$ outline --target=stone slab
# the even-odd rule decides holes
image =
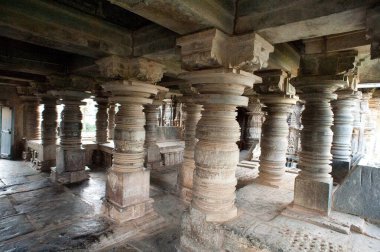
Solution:
[[[44,179],[42,180],[34,181],[23,184],[7,186],[0,187],[0,196],[2,195],[6,195],[23,192],[30,191],[46,187],[51,186],[52,184],[48,179]]]
[[[332,163],[332,170],[331,174],[333,178],[334,182],[335,182],[340,184],[348,174],[350,170],[351,166],[351,163],[347,161],[343,161],[333,160]]]
[[[333,208],[337,211],[356,215],[378,221],[380,221],[380,168],[362,165],[357,165],[350,173],[334,193],[333,198]]]
[[[6,196],[2,196],[1,198],[0,196],[0,218],[3,218],[7,216],[16,214],[16,212],[12,205],[11,201]]]
[[[89,178],[89,174],[83,169],[84,170],[73,171],[61,172],[57,172],[57,171],[56,167],[52,167],[54,168],[51,168],[51,177],[52,181],[63,184],[69,184],[81,182],[88,179]]]
[[[57,148],[56,159],[56,167],[55,171],[58,173],[70,172],[75,171],[80,171],[85,169],[86,160],[85,155],[86,152],[85,149],[72,149],[67,150],[62,148]]]
[[[33,226],[28,220],[25,215],[15,215],[17,216],[12,216],[0,220],[0,241],[4,241],[18,236],[32,232],[35,230]]]
[[[313,210],[328,215],[331,209],[332,187],[332,183],[327,183],[310,180],[306,180],[296,176],[295,182],[294,195],[294,204],[298,206]]]

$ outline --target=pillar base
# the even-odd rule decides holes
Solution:
[[[89,178],[89,176],[85,170],[85,149],[64,149],[60,147],[57,148],[56,161],[56,167],[52,168],[51,178],[55,181],[60,183],[67,184],[80,182]]]
[[[185,203],[190,204],[192,197],[192,190],[188,188],[184,187],[177,186],[178,194],[180,199],[185,202]]]
[[[294,204],[304,208],[313,210],[325,215],[329,215],[331,209],[332,191],[333,182],[332,177],[329,182],[322,182],[303,178],[298,176],[295,180],[294,200]]]
[[[56,164],[56,160],[54,159],[50,160],[44,160],[39,162],[39,170],[42,172],[47,172],[47,173],[51,172],[52,167],[55,167]]]
[[[74,171],[59,173],[56,171],[56,167],[52,167],[51,170],[51,179],[55,182],[63,184],[69,184],[81,182],[85,180],[89,179],[89,175],[88,175],[87,171],[83,170],[79,171]]]
[[[256,177],[258,178],[254,179],[254,183],[275,188],[280,188],[281,181],[269,181],[264,179],[260,177]]]
[[[154,200],[150,198],[147,201],[131,205],[124,207],[120,207],[106,200],[104,202],[102,207],[102,211],[107,217],[116,222],[120,224],[128,221],[136,219],[141,218],[149,214],[154,212],[153,205]]]
[[[192,208],[191,207],[190,211],[184,213],[182,217],[180,242],[179,246],[178,251],[195,252],[218,251],[222,251],[224,240],[225,239],[224,230],[221,224],[206,221],[206,215],[196,209]]]

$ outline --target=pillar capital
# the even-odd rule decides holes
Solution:
[[[255,33],[251,33],[238,36],[230,36],[217,29],[208,30],[184,36],[177,39],[177,45],[181,46],[182,64],[182,68],[188,70],[192,70],[223,67],[224,68],[236,68],[245,70],[251,72],[267,66],[270,53],[274,51],[274,47],[259,35]]]
[[[264,94],[270,94],[274,95],[275,94],[286,95],[290,97],[296,94],[295,88],[289,83],[290,75],[286,72],[282,70],[278,69],[274,69],[272,70],[267,70],[257,71],[254,73],[262,78],[262,83],[254,85],[254,89],[260,96],[260,97]]]
[[[150,83],[156,83],[161,80],[163,75],[165,66],[161,64],[151,60],[142,57],[136,58],[124,58],[114,55],[101,59],[95,62],[99,67],[100,71],[102,75],[108,78],[116,79],[133,80],[137,80]]]

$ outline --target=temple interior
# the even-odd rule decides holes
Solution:
[[[236,251],[273,251],[380,252],[380,49],[380,4],[378,0],[266,0],[0,0],[0,251],[179,251],[183,252]]]

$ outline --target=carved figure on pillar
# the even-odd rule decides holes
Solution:
[[[268,70],[255,72],[264,80],[262,84],[255,85],[256,92],[260,94],[260,100],[265,106],[262,110],[266,112],[266,118],[263,124],[260,145],[261,149],[259,175],[256,182],[276,187],[278,187],[285,173],[286,155],[288,144],[289,127],[287,120],[293,106],[296,102],[294,87],[289,84],[288,79],[288,74],[281,70]]]
[[[304,127],[301,132],[301,143],[302,149],[299,153],[299,164],[298,166],[301,170],[295,181],[294,200],[294,205],[319,212],[328,215],[331,209],[332,185],[333,182],[330,173],[332,169],[330,164],[332,159],[331,150],[333,135],[331,128],[333,124],[333,114],[330,102],[338,97],[334,91],[347,85],[347,81],[343,81],[343,74],[352,68],[356,53],[349,51],[339,53],[308,55],[301,56],[300,72],[299,76],[292,82],[296,88],[300,92],[300,98],[305,101],[305,109],[302,115],[302,123]],[[326,68],[325,65],[336,66]]]
[[[260,102],[258,94],[257,94],[252,90],[254,89],[246,89],[243,96],[247,96],[249,99],[248,108],[247,106],[248,113],[247,111],[248,117],[248,124],[246,130],[246,137],[247,135],[246,144],[246,149],[250,149],[254,150],[259,144],[261,138],[261,134],[262,126],[264,119],[264,112],[263,114],[262,109],[263,105]]]
[[[195,167],[193,180],[192,199],[189,212],[183,216],[181,229],[180,250],[189,251],[217,251],[222,250],[223,230],[217,224],[234,218],[237,214],[237,209],[235,205],[235,187],[236,183],[235,172],[239,157],[239,151],[236,141],[240,139],[240,128],[236,118],[236,106],[248,106],[248,98],[241,96],[246,88],[251,88],[253,83],[260,82],[261,78],[250,73],[266,65],[269,57],[269,53],[273,51],[273,47],[266,41],[256,34],[249,34],[235,37],[231,37],[215,29],[204,31],[177,39],[177,44],[181,46],[182,67],[189,72],[180,75],[180,78],[185,80],[199,91],[197,104],[203,105],[202,115],[197,125],[196,134],[198,141],[195,146],[194,153]]]
[[[95,100],[97,104],[96,107],[97,107],[96,120],[96,143],[101,144],[107,143],[108,137],[108,115],[107,111],[108,103],[108,98],[104,97],[97,97],[93,100]]]
[[[152,104],[154,96],[158,93],[158,89],[154,84],[162,78],[163,72],[163,65],[144,58],[122,58],[115,56],[111,56],[97,61],[102,75],[115,80],[107,82],[102,85],[105,91],[111,92],[110,101],[120,104],[119,109],[115,121],[114,142],[115,146],[114,150],[112,167],[107,171],[106,197],[103,208],[106,215],[113,220],[119,222],[124,222],[153,214],[155,214],[152,206],[153,200],[149,197],[150,179],[150,172],[144,166],[144,157],[145,153],[144,146],[146,133],[144,128],[146,121],[145,115],[143,111],[143,105]]]

